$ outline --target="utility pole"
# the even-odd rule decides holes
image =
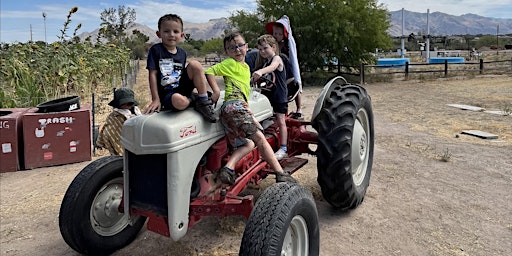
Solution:
[[[426,60],[428,64],[430,61],[430,34],[429,17],[429,9],[427,9],[427,33],[426,50]]]
[[[44,12],[42,12],[42,14],[44,21],[44,29],[45,43],[47,43],[47,39],[46,28],[46,13]]]
[[[32,42],[33,41],[32,34],[32,24],[30,24],[30,41]]]
[[[499,23],[497,26],[496,41],[497,56],[498,54],[499,56]]]
[[[401,58],[404,58],[405,56],[404,52],[405,50],[405,45],[404,28],[404,8],[402,8],[402,24],[401,33],[402,31],[401,40]]]

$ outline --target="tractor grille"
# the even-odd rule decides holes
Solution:
[[[126,151],[128,159],[129,185],[129,193],[130,207],[133,208],[144,211],[151,211],[163,216],[167,216],[167,154],[137,155],[131,152]]]

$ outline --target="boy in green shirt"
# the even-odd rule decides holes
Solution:
[[[208,82],[212,88],[219,88],[214,76],[224,76],[225,90],[224,102],[221,108],[220,119],[226,131],[226,135],[230,143],[234,150],[226,165],[219,170],[218,178],[224,183],[231,185],[235,183],[235,174],[234,169],[236,163],[253,149],[255,145],[259,148],[262,157],[270,166],[275,172],[277,182],[296,182],[294,178],[283,170],[275,156],[272,148],[261,131],[262,127],[255,118],[248,106],[248,99],[250,91],[250,73],[248,64],[244,62],[247,51],[247,44],[240,33],[235,32],[227,35],[223,40],[225,51],[229,58],[211,67],[206,70],[206,77]]]

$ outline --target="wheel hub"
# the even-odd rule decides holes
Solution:
[[[129,218],[123,213],[119,212],[119,207],[122,201],[123,187],[122,178],[117,178],[104,185],[97,193],[91,206],[90,217],[92,227],[98,234],[106,236],[114,235],[123,230],[129,223]]]
[[[363,181],[365,177],[368,161],[368,157],[369,125],[368,116],[365,110],[361,109],[358,113],[354,125],[352,141],[352,158],[351,156],[352,164],[352,174],[354,181],[355,185],[360,185]]]
[[[297,214],[292,220],[288,228],[283,242],[283,246],[281,252],[281,256],[305,256],[309,255],[309,240],[307,223],[303,217]]]

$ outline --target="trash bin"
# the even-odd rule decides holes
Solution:
[[[14,172],[20,170],[20,158],[22,151],[22,116],[29,108],[6,108],[4,109],[0,109],[0,144],[1,148],[0,161],[0,173],[5,172]]]
[[[92,160],[91,131],[91,105],[84,105],[78,109],[70,111],[39,113],[39,108],[32,108],[23,115],[23,139],[24,143],[23,158],[23,169],[29,169],[87,161]]]

